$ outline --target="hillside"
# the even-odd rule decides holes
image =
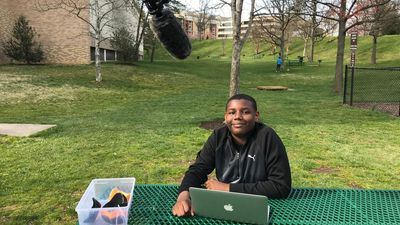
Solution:
[[[205,40],[201,41],[192,41],[192,55],[187,59],[198,60],[196,59],[229,60],[232,50],[232,40]],[[378,64],[387,65],[399,65],[400,59],[400,35],[381,36],[378,40],[377,53],[377,60]],[[334,62],[336,57],[337,41],[337,37],[326,37],[323,41],[317,42],[314,57],[315,61],[319,59],[323,62]],[[370,61],[372,44],[372,37],[368,36],[358,38],[358,46],[356,58],[358,64],[368,65]],[[290,43],[289,50],[289,59],[296,59],[303,51],[303,40],[297,38]],[[254,43],[249,39],[242,50],[242,60],[254,60],[254,55],[256,51]],[[255,59],[259,60],[274,61],[274,59],[270,45],[264,43],[260,48],[261,54]],[[162,47],[158,46],[156,50],[156,55],[155,60],[167,60],[171,58]],[[345,64],[349,61],[350,54],[349,47],[349,37],[346,38],[345,57]],[[144,57],[147,59],[150,57],[146,56]]]

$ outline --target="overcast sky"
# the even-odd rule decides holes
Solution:
[[[199,0],[178,0],[183,4],[185,4],[188,9],[191,10],[198,10],[199,6]],[[213,12],[217,15],[228,17],[232,16],[231,15],[229,6],[226,6],[222,9],[218,9]],[[215,4],[216,4],[220,2],[217,0],[211,0],[212,3]]]

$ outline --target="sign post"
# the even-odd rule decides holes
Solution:
[[[355,50],[351,50],[350,65],[350,67],[353,67],[351,68],[355,67]]]
[[[355,61],[357,60],[355,60],[357,45],[357,33],[351,33],[350,42],[351,57],[350,58],[350,67],[354,68],[355,66]]]
[[[354,74],[356,58],[357,40],[357,34],[358,33],[355,32],[351,33],[350,42],[351,57],[350,58],[351,78],[350,97],[350,106],[352,106],[353,100],[354,81]]]

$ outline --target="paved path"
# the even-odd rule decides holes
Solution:
[[[47,125],[39,124],[18,124],[4,123],[0,123],[0,135],[16,136],[21,137],[26,137],[37,133],[56,126],[57,125],[51,125],[45,124]]]

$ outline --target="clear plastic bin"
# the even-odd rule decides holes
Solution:
[[[75,210],[78,215],[79,225],[127,225],[128,219],[128,215],[132,200],[133,192],[135,184],[135,178],[119,178],[97,179],[92,180],[79,202]],[[109,200],[109,195],[113,189],[117,189],[128,194],[130,194],[128,198],[128,205],[123,207],[96,208],[92,208],[93,204],[92,198],[94,198],[104,206]]]

